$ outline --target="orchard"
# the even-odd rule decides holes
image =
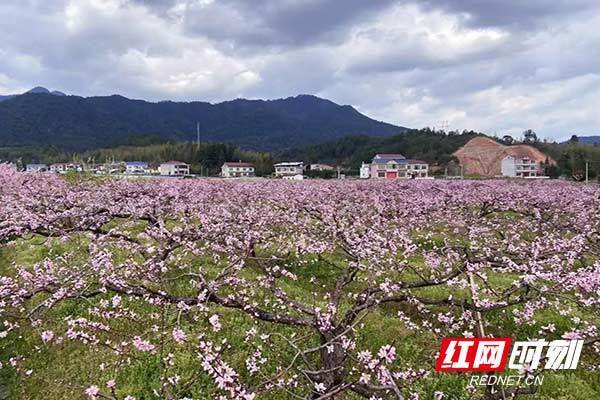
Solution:
[[[68,181],[56,175],[18,173],[0,166],[0,388],[10,398],[143,400],[147,399],[496,399],[599,398],[598,372],[600,345],[600,188],[557,181],[328,181],[125,179]],[[524,374],[547,374],[544,386],[470,387],[468,374],[435,372],[434,368],[441,341],[447,337],[500,337],[586,340],[578,368],[571,372],[520,371]]]

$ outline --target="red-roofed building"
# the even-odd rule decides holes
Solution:
[[[363,163],[360,170],[360,177],[364,179],[372,178],[373,179],[396,179],[419,178],[428,178],[428,164],[424,161],[412,159],[407,159],[401,154],[393,153],[395,154],[376,154],[370,164]]]
[[[253,163],[241,162],[225,162],[222,167],[221,176],[226,178],[233,177],[255,177],[255,167]]]

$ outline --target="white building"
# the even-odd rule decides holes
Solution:
[[[310,164],[310,168],[308,168],[312,171],[318,171],[333,170],[334,168],[333,166],[325,164]]]
[[[81,172],[83,171],[83,167],[81,164],[77,163],[56,163],[51,165],[50,166],[50,171],[53,172],[58,173],[77,172]]]
[[[376,154],[370,163],[362,163],[360,170],[360,179],[367,179],[372,178],[377,179],[395,179],[428,178],[428,164],[424,161],[412,159],[406,159],[402,154]]]
[[[371,165],[363,162],[360,168],[360,178],[362,179],[366,179],[370,178],[370,171]]]
[[[274,165],[275,169],[275,176],[278,177],[295,176],[299,175],[302,176],[304,168],[303,162],[283,162]]]
[[[125,172],[128,174],[149,174],[150,170],[147,162],[139,161],[134,161],[130,162],[125,162]]]
[[[508,155],[501,160],[501,170],[502,176],[509,177],[523,178],[543,176],[543,172],[541,166],[533,160],[527,157],[520,158],[512,155]]]
[[[255,177],[255,167],[253,163],[239,162],[225,162],[221,169],[221,176],[226,178],[233,177]]]
[[[40,172],[44,172],[48,171],[48,166],[45,164],[27,164],[26,167],[26,172],[31,172],[35,173]]]
[[[304,176],[300,174],[296,174],[298,175],[288,175],[282,176],[282,179],[287,180],[303,180],[304,178]]]
[[[428,164],[424,161],[412,159],[407,159],[407,177],[414,178],[428,178]]]
[[[189,169],[189,165],[183,162],[177,161],[170,161],[160,164],[159,171],[160,175],[167,176],[180,176],[189,175],[190,171]]]

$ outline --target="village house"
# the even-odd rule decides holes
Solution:
[[[56,173],[78,172],[82,172],[83,168],[82,164],[76,163],[56,163],[50,165],[50,171]]]
[[[429,167],[427,163],[421,160],[407,159],[401,154],[376,154],[370,163],[362,163],[360,170],[360,179],[367,179],[371,178],[378,179],[397,179],[420,178],[428,178]]]
[[[168,161],[159,165],[159,171],[160,175],[165,176],[182,176],[189,175],[190,171],[189,169],[189,165],[183,162],[177,161]]]
[[[407,178],[407,160],[402,154],[376,154],[372,160],[370,167],[370,178],[384,178],[388,179]]]
[[[222,165],[221,172],[221,176],[226,178],[235,177],[255,177],[255,168],[254,164],[245,162],[238,161],[240,162],[226,162]]]
[[[510,145],[506,145],[499,143],[491,138],[485,137],[477,137],[472,139],[453,154],[458,159],[465,174],[489,177],[535,178],[544,176],[544,164],[555,165],[556,162],[538,149],[532,146],[524,144]]]
[[[125,162],[125,172],[128,174],[149,174],[150,170],[147,162],[141,161],[133,161],[129,162]]]
[[[413,178],[427,178],[428,176],[429,166],[425,161],[412,159],[407,159],[407,173],[408,177]]]
[[[282,179],[285,180],[302,180],[305,178],[304,175],[296,174],[298,175],[291,175],[283,176]]]
[[[501,173],[504,177],[527,178],[543,176],[544,172],[542,166],[534,160],[526,156],[522,157],[508,155],[501,160]]]
[[[105,172],[105,168],[104,164],[88,163],[85,166],[85,171],[86,171],[93,174],[101,174]]]
[[[304,167],[303,162],[281,162],[283,163],[278,163],[274,165],[275,169],[275,177],[296,177],[293,179],[302,179],[303,175]],[[300,178],[297,177],[300,176]]]
[[[310,164],[310,165],[309,169],[312,171],[318,171],[333,170],[334,168],[333,166],[325,164]]]
[[[126,165],[125,161],[117,161],[113,160],[113,161],[107,164],[106,163],[107,169],[109,174],[120,174],[126,171]]]
[[[26,167],[26,172],[38,173],[39,172],[44,172],[48,171],[48,166],[45,164],[27,164]]]

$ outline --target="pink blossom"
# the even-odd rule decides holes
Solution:
[[[187,337],[187,336],[183,330],[178,327],[174,327],[172,333],[173,339],[178,343],[180,344],[186,341]]]
[[[135,336],[133,340],[133,344],[139,351],[146,352],[150,352],[154,350],[155,346],[149,342],[140,338],[139,336]]]
[[[381,359],[385,360],[386,363],[390,363],[394,361],[396,356],[396,348],[390,345],[385,345],[380,348],[378,355]]]
[[[570,332],[565,332],[562,336],[563,339],[572,340],[582,339],[582,338],[581,334],[577,331],[568,331]]]
[[[48,330],[41,332],[41,337],[45,344],[49,342],[54,338],[54,334],[53,331]]]
[[[85,390],[85,394],[86,394],[92,399],[96,399],[99,392],[100,392],[98,387],[94,385],[92,385]]]
[[[221,330],[221,326],[220,322],[219,317],[216,313],[209,318],[209,322],[211,325],[213,329],[213,331],[217,332]]]

